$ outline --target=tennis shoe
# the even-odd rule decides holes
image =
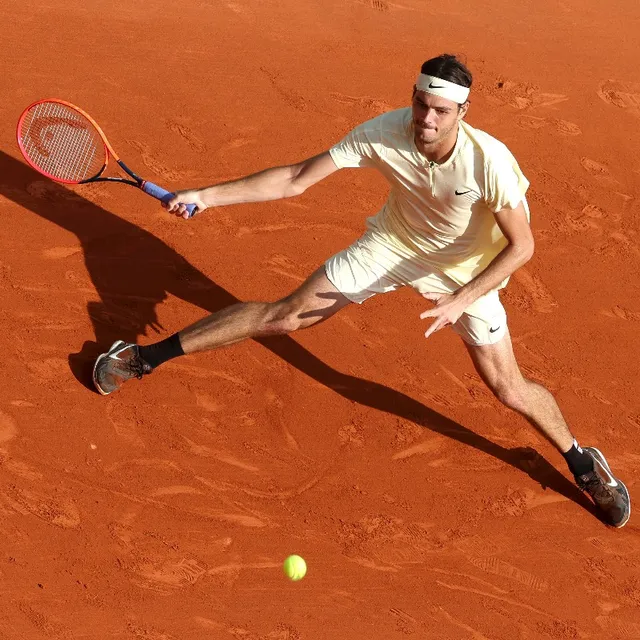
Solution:
[[[629,492],[623,482],[614,476],[604,456],[596,447],[583,447],[583,451],[590,455],[594,461],[594,470],[576,477],[576,482],[579,488],[589,494],[607,524],[617,528],[624,526],[630,518],[631,509]]]
[[[139,347],[135,344],[117,340],[111,347],[108,352],[100,355],[96,360],[93,371],[93,382],[99,393],[103,395],[108,395],[120,388],[123,383],[134,378],[140,379],[145,375],[152,372],[153,368],[139,356]]]

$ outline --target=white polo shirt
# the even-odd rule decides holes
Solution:
[[[485,269],[507,244],[493,214],[503,209],[513,209],[521,202],[526,203],[525,196],[529,183],[522,173],[514,157],[505,145],[489,135],[461,121],[455,148],[447,161],[441,164],[430,162],[419,152],[415,144],[411,107],[386,113],[358,126],[329,151],[337,168],[356,167],[375,167],[386,177],[391,188],[388,200],[377,215],[367,220],[367,227],[400,251],[415,253],[460,285],[464,285]]]

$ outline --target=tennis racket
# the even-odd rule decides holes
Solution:
[[[30,166],[54,181],[69,184],[82,184],[94,182],[119,182],[136,187],[165,204],[176,195],[151,182],[144,180],[125,165],[114,151],[101,128],[86,112],[71,103],[56,99],[46,99],[32,104],[22,113],[17,126],[17,141],[21,152]],[[130,178],[104,176],[110,156]],[[188,215],[192,217],[196,208],[196,204],[186,204]]]

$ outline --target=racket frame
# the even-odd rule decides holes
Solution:
[[[38,100],[27,107],[22,114],[18,122],[16,134],[18,145],[23,156],[30,166],[47,177],[57,182],[68,184],[85,184],[93,182],[121,182],[142,189],[145,181],[128,167],[119,157],[109,142],[104,132],[95,120],[81,108],[67,101],[55,98]],[[79,181],[60,178],[52,175],[32,162],[23,145],[21,134],[22,124],[32,108],[44,103],[57,103],[76,111],[90,122],[99,134],[104,145],[105,159],[103,166],[95,176]],[[108,166],[110,155],[124,172],[130,176],[133,180],[118,177],[102,176]]]
[[[119,157],[109,142],[104,132],[94,119],[81,108],[67,101],[55,98],[38,100],[27,107],[19,118],[16,134],[18,145],[23,156],[30,166],[43,175],[57,182],[68,184],[85,184],[95,182],[117,182],[127,184],[140,189],[149,195],[165,203],[175,195],[153,183],[143,179],[130,169]],[[79,181],[60,178],[52,175],[32,162],[22,142],[21,135],[22,123],[32,108],[42,103],[56,103],[74,110],[84,117],[94,126],[100,137],[104,146],[105,158],[103,166],[95,176]],[[107,167],[111,156],[123,171],[134,180],[130,180],[120,177],[102,176]],[[189,218],[194,217],[196,204],[185,204]]]

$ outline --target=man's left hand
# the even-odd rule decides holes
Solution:
[[[455,294],[431,293],[422,293],[423,297],[435,303],[435,307],[422,313],[420,319],[434,318],[434,320],[425,333],[426,339],[435,332],[447,326],[455,324],[461,316],[468,304],[462,302],[456,298]]]

